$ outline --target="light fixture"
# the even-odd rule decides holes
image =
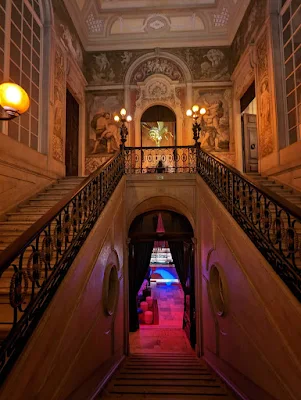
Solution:
[[[10,120],[14,118],[19,116],[27,111],[30,105],[30,101],[28,95],[24,89],[18,85],[10,82],[5,82],[0,85],[0,101],[1,113],[0,120]]]
[[[124,149],[125,144],[128,133],[128,130],[126,124],[125,126],[125,122],[129,122],[128,123],[132,121],[132,117],[130,115],[126,115],[127,113],[126,109],[124,108],[123,107],[120,111],[119,115],[115,115],[114,117],[114,121],[117,122],[121,122],[120,130],[121,142],[120,148],[123,149]]]
[[[196,104],[192,106],[192,108],[187,110],[186,113],[187,117],[192,117],[194,121],[193,124],[193,138],[195,142],[195,146],[199,145],[198,141],[199,139],[201,130],[204,123],[203,115],[206,113],[206,110],[203,106],[200,110],[200,107]],[[201,120],[199,123],[198,120],[201,116]]]

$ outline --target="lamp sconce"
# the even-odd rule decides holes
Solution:
[[[0,119],[5,121],[10,120],[19,116],[27,111],[30,105],[30,101],[28,95],[24,89],[18,85],[10,82],[5,82],[0,85]]]
[[[127,121],[128,123],[132,121],[132,117],[129,115],[127,115],[127,112],[125,108],[122,108],[120,111],[120,115],[115,115],[114,117],[114,121],[117,122],[121,122],[120,131],[121,140],[121,144],[120,146],[121,150],[124,149],[126,140],[127,140],[128,132],[127,126],[125,124]]]
[[[198,105],[193,105],[192,108],[187,110],[186,113],[187,116],[193,118],[193,138],[195,142],[195,146],[199,145],[198,141],[200,136],[201,129],[204,122],[203,116],[206,112],[206,109],[202,107],[201,110]],[[198,122],[198,120],[200,117],[202,121]]]

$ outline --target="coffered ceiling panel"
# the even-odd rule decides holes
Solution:
[[[66,6],[84,46],[87,51],[115,50],[177,47],[190,46],[213,46],[230,45],[232,41],[248,5],[251,0],[127,0],[64,0]]]

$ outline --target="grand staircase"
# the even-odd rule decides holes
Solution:
[[[270,190],[294,204],[296,206],[301,207],[301,193],[294,189],[286,185],[279,182],[271,177],[264,176],[258,173],[249,173],[246,175],[252,179],[255,183],[261,185],[265,188]]]
[[[78,186],[82,182],[84,178],[80,177],[67,177],[44,189],[34,197],[23,204],[14,212],[6,214],[7,220],[0,222],[0,259],[2,252],[36,221],[40,218],[52,207],[58,202],[67,194]],[[11,280],[14,273],[13,267],[11,265],[3,274],[0,280],[0,313],[1,317],[0,328],[0,343],[7,335],[12,326],[12,309],[8,301],[8,295],[10,290]],[[26,266],[31,253],[30,247],[24,254],[24,260]],[[24,300],[25,304],[29,302],[30,292]]]
[[[234,400],[233,396],[217,376],[210,370],[205,362],[197,358],[194,354],[155,353],[153,354],[134,354],[127,358],[116,372],[111,380],[96,399],[111,400],[109,399],[136,400],[146,399],[153,400],[176,400],[180,399],[191,400]]]

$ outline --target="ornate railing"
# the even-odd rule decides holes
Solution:
[[[1,253],[0,261],[0,339],[4,339],[0,348],[0,384],[20,353],[54,294],[121,178],[125,174],[185,172],[192,173],[198,172],[257,247],[295,296],[301,301],[301,213],[299,208],[269,190],[254,183],[234,168],[196,146],[172,146],[168,147],[126,147],[102,167],[89,176],[76,190],[67,196],[35,223],[6,249]]]
[[[198,153],[197,171],[235,219],[273,268],[299,301],[301,301],[301,211],[298,207],[264,187],[253,182],[234,168],[212,155],[200,149]]]
[[[125,147],[125,170],[126,174],[157,173],[182,173],[186,172],[191,173],[196,173],[196,148],[192,146],[168,146],[164,147]]]
[[[1,294],[0,312],[0,326],[2,338],[6,336],[0,348],[0,382],[2,382],[7,373],[24,346],[26,341],[37,324],[43,312],[47,306],[98,218],[100,214],[124,173],[124,155],[120,153],[88,177],[80,186],[67,196],[35,223],[5,250],[0,257],[0,281],[6,283],[8,289]]]

